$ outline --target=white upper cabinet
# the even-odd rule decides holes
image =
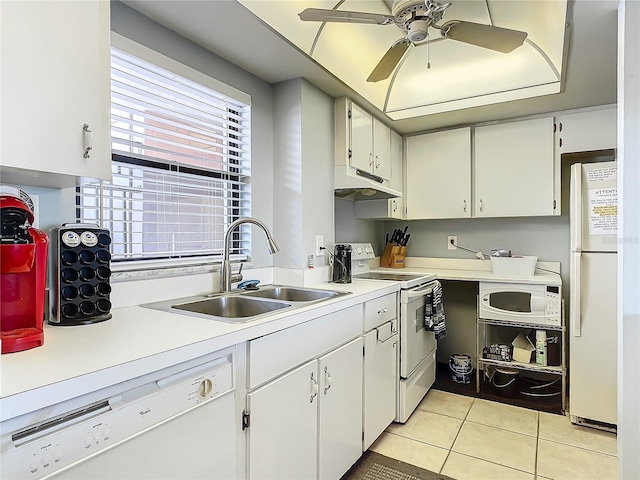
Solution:
[[[403,139],[400,135],[393,131],[391,131],[390,144],[390,165],[391,169],[390,178],[390,187],[395,190],[399,191],[403,191]]]
[[[79,176],[108,179],[111,175],[110,132],[110,18],[108,1],[85,0],[73,2],[35,1],[4,1],[0,3],[1,81],[1,122],[0,157],[3,181],[31,185],[57,187],[73,186]],[[92,148],[85,157],[85,151],[90,145]],[[85,123],[90,132],[83,131]]]
[[[424,219],[467,218],[471,217],[471,130],[469,127],[408,137],[407,142],[406,168],[405,219]]]
[[[561,155],[563,153],[582,152],[617,148],[617,114],[615,106],[611,106],[604,109],[592,110],[564,114],[556,117],[556,152]]]
[[[391,130],[367,112],[355,104],[351,102],[351,152],[350,165],[354,167],[387,180],[391,178]]]
[[[559,214],[555,199],[556,186],[554,162],[554,117],[548,117],[479,127],[475,129],[474,187],[474,217],[502,217],[543,216]]]

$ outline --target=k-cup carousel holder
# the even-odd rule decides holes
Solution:
[[[52,264],[56,267],[52,284],[51,295],[52,314],[49,319],[51,325],[74,325],[95,323],[112,318],[110,297],[111,257],[110,249],[111,241],[110,232],[93,224],[75,224],[64,224],[60,227],[53,229],[51,237],[54,244],[52,250]]]

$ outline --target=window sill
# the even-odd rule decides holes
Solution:
[[[175,277],[219,271],[221,267],[221,259],[218,257],[191,259],[184,259],[179,261],[159,260],[149,260],[126,262],[112,262],[111,267],[112,273],[111,280],[113,283],[152,278]],[[232,263],[238,263],[244,260],[245,268],[252,265],[245,256],[231,256]]]

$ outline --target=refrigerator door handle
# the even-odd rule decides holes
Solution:
[[[576,252],[582,251],[583,219],[583,205],[582,201],[583,189],[583,173],[582,164],[575,164],[571,166],[571,175],[570,202],[570,233],[571,251]]]
[[[571,277],[570,300],[571,303],[570,310],[570,323],[573,337],[581,337],[581,255],[578,253],[573,253],[572,255],[571,270],[572,268]]]

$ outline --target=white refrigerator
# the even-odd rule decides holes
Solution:
[[[617,393],[617,217],[617,165],[615,161],[584,164],[574,164],[571,168],[570,213],[570,240],[571,241],[569,327],[569,414],[573,423],[596,426],[600,423],[617,425],[616,409]]]

